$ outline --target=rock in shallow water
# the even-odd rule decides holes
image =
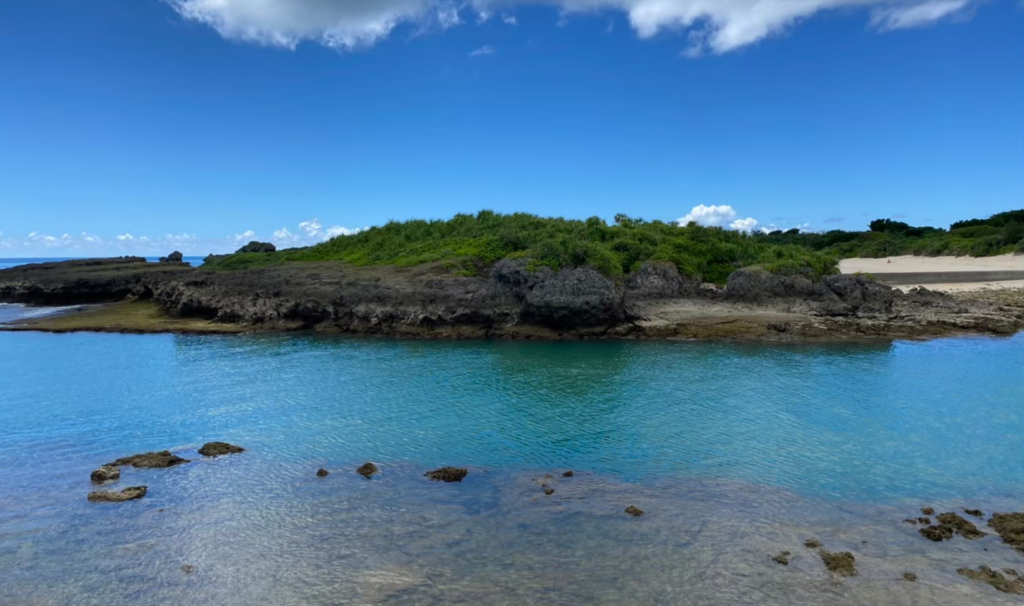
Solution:
[[[625,509],[625,513],[626,513],[634,517],[638,517],[643,515],[644,511],[635,506],[631,505]]]
[[[468,473],[468,470],[463,468],[447,467],[443,467],[423,474],[428,478],[434,481],[453,482],[461,482]]]
[[[89,493],[87,498],[91,502],[122,502],[136,499],[140,499],[147,494],[147,486],[136,486],[126,488],[119,492],[109,491],[96,491]]]
[[[1007,578],[1002,573],[992,570],[990,567],[982,565],[977,571],[967,568],[956,569],[959,574],[975,581],[985,583],[990,585],[999,591],[1006,593],[1017,594],[1024,594],[1024,581],[1017,578]]]
[[[988,534],[980,530],[971,522],[953,512],[947,512],[937,515],[937,524],[920,529],[919,533],[924,537],[935,542],[951,539],[955,533],[969,540],[978,539]]]
[[[244,452],[244,448],[224,442],[211,442],[203,445],[198,451],[202,456],[209,457],[214,457],[229,454],[234,454]]]
[[[165,468],[188,462],[188,460],[174,455],[168,451],[164,450],[134,455],[122,458],[106,465],[109,466],[130,466],[138,468]]]
[[[909,582],[916,582],[917,580],[917,575],[914,573],[910,572],[906,572],[902,574],[904,579],[905,580]]]
[[[90,477],[93,482],[105,482],[120,479],[120,467],[109,465],[103,465],[92,472]]]
[[[820,547],[821,543],[817,539],[811,538],[804,541],[804,546],[811,549],[816,549]]]
[[[1014,512],[1012,513],[994,513],[992,517],[989,521],[989,526],[994,529],[1004,542],[1014,547],[1020,552],[1024,552],[1024,513]]]
[[[790,555],[790,551],[782,551],[777,555],[772,558],[774,562],[779,564],[788,566],[789,562],[788,556]]]
[[[819,554],[828,570],[840,576],[844,576],[849,577],[857,575],[855,564],[855,558],[851,552],[832,552],[822,549]]]
[[[374,474],[378,473],[379,470],[377,466],[371,462],[367,462],[356,469],[357,473],[367,479],[370,479]]]
[[[324,477],[328,476],[330,472],[323,468],[321,468],[317,470],[316,475],[318,477]]]

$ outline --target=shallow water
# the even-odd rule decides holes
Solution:
[[[1019,510],[1024,494],[1024,337],[833,345],[602,342],[594,343],[420,342],[289,335],[215,337],[0,333],[0,603],[117,604],[433,604],[630,604],[1001,603],[1012,598],[956,575],[958,566],[1024,567],[1024,559],[993,536],[933,544],[901,521],[925,504],[947,511],[963,506],[991,511]],[[164,470],[125,470],[116,488],[145,483],[151,492],[141,501],[115,505],[86,503],[91,469],[123,455],[166,447],[194,459],[196,447],[208,440],[227,440],[250,451]],[[860,576],[834,580],[802,541],[817,536],[827,549],[854,551]],[[461,484],[436,484],[421,478],[426,469],[449,464],[469,466],[471,475]],[[381,465],[381,476],[366,482],[352,470],[367,459]],[[783,548],[795,554],[786,568],[769,559]],[[622,513],[632,503],[647,511],[637,520]],[[918,573],[917,584],[898,580],[904,570]],[[326,479],[313,476],[321,465],[333,471]],[[541,482],[556,489],[545,497]]]

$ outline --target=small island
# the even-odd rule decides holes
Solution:
[[[0,271],[0,301],[53,306],[82,306],[78,311],[10,324],[4,330],[218,333],[297,330],[420,338],[609,338],[838,340],[860,338],[918,338],[970,333],[1012,334],[1024,327],[1024,302],[1017,292],[948,295],[921,287],[905,291],[886,285],[883,274],[839,273],[841,258],[904,255],[1007,255],[1024,251],[1024,209],[952,224],[949,230],[911,225],[886,219],[872,222],[869,231],[743,233],[719,228],[641,220],[619,214],[612,225],[596,217],[581,221],[484,211],[447,220],[395,222],[305,248],[278,250],[271,243],[251,242],[232,255],[210,255],[201,267],[191,267],[177,251],[153,264],[138,256],[32,264]],[[1024,278],[1024,272],[1007,271],[1001,279]]]

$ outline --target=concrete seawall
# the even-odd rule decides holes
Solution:
[[[1024,271],[1012,270],[995,270],[991,271],[951,271],[929,272],[898,272],[870,273],[881,283],[891,285],[924,284],[938,284],[988,282],[1019,280],[1024,280]]]

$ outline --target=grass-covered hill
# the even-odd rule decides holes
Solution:
[[[955,222],[949,230],[914,227],[888,219],[872,222],[869,232],[832,231],[823,233],[801,233],[797,230],[752,235],[720,228],[650,221],[618,215],[611,226],[596,216],[584,221],[542,217],[521,213],[505,215],[483,210],[475,215],[461,214],[448,220],[392,222],[351,236],[341,236],[311,247],[264,253],[243,253],[211,258],[205,266],[212,270],[235,270],[292,262],[315,261],[341,261],[355,265],[389,265],[408,266],[437,262],[461,275],[476,275],[501,258],[524,258],[534,267],[558,268],[589,265],[612,277],[626,275],[647,260],[672,262],[682,273],[720,284],[736,269],[756,265],[773,272],[797,272],[816,277],[837,272],[838,258],[906,254],[960,254],[987,255],[1024,250],[1024,210],[997,214],[987,219]]]

